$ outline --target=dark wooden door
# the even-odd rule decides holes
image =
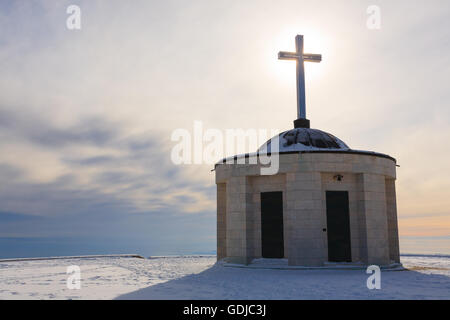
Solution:
[[[284,258],[284,247],[283,224],[283,209],[282,192],[263,192],[261,195],[261,226],[262,248],[262,256],[265,258]]]
[[[351,262],[351,243],[350,232],[349,209],[348,191],[326,191],[327,228],[328,242],[328,260],[335,262]]]

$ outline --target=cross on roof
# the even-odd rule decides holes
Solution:
[[[306,119],[305,87],[304,61],[311,62],[321,62],[322,58],[321,54],[315,54],[303,53],[303,35],[297,35],[295,39],[296,41],[296,52],[290,52],[280,51],[278,55],[278,59],[283,60],[296,60],[296,68],[297,90],[297,101],[298,119]],[[309,126],[309,120],[308,122],[308,128]]]

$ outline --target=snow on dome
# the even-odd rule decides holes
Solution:
[[[260,153],[272,152],[271,145],[272,140],[278,137],[279,145],[279,152],[302,151],[314,151],[323,150],[346,151],[351,149],[341,140],[331,134],[317,129],[303,128],[295,128],[290,130],[283,132],[269,140],[260,147],[257,152]]]

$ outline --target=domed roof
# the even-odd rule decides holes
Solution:
[[[230,162],[242,158],[248,158],[270,153],[291,153],[302,152],[300,153],[328,152],[333,153],[338,152],[354,154],[363,154],[387,158],[396,162],[395,158],[388,155],[371,151],[357,150],[351,149],[346,143],[329,133],[316,129],[311,129],[307,127],[299,127],[283,132],[277,135],[263,144],[256,152],[236,155],[225,158],[218,162],[216,165],[222,163],[232,163]],[[277,148],[273,145],[274,141],[278,141],[278,150],[271,150]]]
[[[283,132],[269,140],[260,147],[257,152],[259,153],[272,152],[272,140],[278,138],[279,146],[279,152],[306,151],[317,151],[321,150],[326,151],[345,151],[350,149],[344,142],[331,134],[317,129],[303,128],[295,128],[290,130]],[[274,152],[277,152],[275,149]]]

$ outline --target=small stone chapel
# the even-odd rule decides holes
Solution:
[[[296,61],[297,79],[297,97],[298,119],[294,121],[294,128],[281,133],[264,144],[254,153],[239,155],[224,159],[215,165],[217,192],[217,259],[230,263],[247,264],[258,258],[285,259],[290,266],[324,266],[344,264],[388,266],[400,262],[395,188],[396,172],[396,159],[386,154],[352,149],[344,142],[327,132],[310,128],[310,122],[306,119],[304,61],[321,62],[321,55],[303,53],[303,36],[297,35],[296,40],[296,52],[279,52],[279,59]],[[266,154],[272,157],[278,156],[279,168],[276,174],[262,174],[262,169],[267,164],[260,159]]]

